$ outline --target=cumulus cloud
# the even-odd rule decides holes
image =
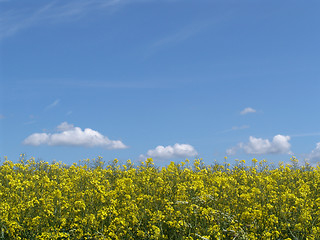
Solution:
[[[308,159],[312,162],[316,162],[320,161],[320,142],[319,141],[316,145],[316,148],[313,150],[312,151],[308,156]]]
[[[66,123],[68,122],[65,122],[61,123],[61,124],[57,126],[57,130],[62,132],[65,131],[71,130],[74,129],[74,125],[72,124]]]
[[[233,155],[237,153],[238,150],[243,150],[245,153],[250,154],[260,155],[263,154],[284,154],[282,153],[293,154],[290,150],[291,144],[289,143],[290,137],[288,136],[280,135],[280,134],[273,137],[272,142],[267,139],[257,138],[250,136],[249,138],[249,142],[247,143],[239,143],[238,145],[231,148],[227,149],[226,153],[229,155]]]
[[[23,144],[28,145],[37,146],[41,145],[58,146],[73,146],[96,147],[103,147],[107,149],[120,149],[127,148],[127,146],[123,144],[120,140],[111,140],[107,137],[96,131],[89,128],[82,130],[82,129],[66,122],[62,122],[57,128],[58,133],[36,133],[32,134],[26,138],[23,142]]]
[[[256,110],[250,107],[248,107],[246,108],[239,113],[242,115],[244,115],[250,113],[255,113],[256,111]]]
[[[148,150],[146,155],[140,155],[140,158],[146,158],[165,159],[184,158],[189,157],[193,157],[197,155],[199,155],[198,154],[194,147],[188,144],[181,144],[177,143],[172,146],[170,145],[166,146],[162,146],[160,145],[153,149]]]

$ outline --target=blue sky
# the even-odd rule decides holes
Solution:
[[[22,152],[28,156],[47,161],[57,160],[69,164],[88,158],[95,158],[100,155],[107,161],[117,158],[123,162],[130,159],[136,162],[152,156],[157,165],[166,165],[172,160],[203,158],[205,163],[223,162],[226,155],[231,163],[236,159],[266,159],[271,162],[288,161],[292,155],[301,160],[307,159],[315,165],[320,159],[319,95],[320,85],[320,62],[319,1],[304,1],[202,0],[106,0],[34,1],[0,0],[0,155],[16,162]]]

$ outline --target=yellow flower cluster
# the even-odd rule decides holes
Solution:
[[[259,162],[254,158],[250,167],[245,165],[245,160],[239,161],[231,167],[229,163],[206,166],[201,159],[190,165],[188,160],[178,164],[171,162],[168,166],[161,168],[155,167],[151,158],[135,167],[129,160],[123,165],[118,164],[117,160],[106,166],[100,157],[95,160],[87,160],[69,167],[59,162],[50,164],[42,161],[36,161],[32,158],[27,160],[22,157],[18,164],[6,160],[0,167],[0,239],[114,239],[189,239],[306,239],[320,239],[320,166],[312,167],[307,164],[300,166],[295,158],[291,158],[292,164],[281,164],[273,168],[264,161]]]

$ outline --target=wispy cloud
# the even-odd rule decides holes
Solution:
[[[316,148],[312,150],[312,152],[311,153],[307,155],[307,159],[311,161],[312,163],[319,162],[320,162],[320,143],[319,141],[316,145]]]
[[[44,81],[40,81],[36,80],[28,81],[28,88],[30,85],[34,85],[38,86],[42,85],[63,86],[63,88],[89,88],[93,89],[98,88],[113,89],[153,89],[158,88],[156,89],[163,88],[161,89],[171,88],[175,87],[172,80],[164,79],[166,80],[160,79],[136,80],[127,81],[125,80],[113,81],[115,80],[93,80],[89,81],[85,80],[61,79],[55,79],[53,80],[47,79]],[[21,85],[25,84],[25,81],[20,81]]]
[[[233,126],[232,128],[228,129],[225,130],[220,133],[225,133],[233,131],[241,130],[250,128],[250,126],[248,125],[243,125],[241,126]]]
[[[80,128],[66,122],[62,122],[57,128],[57,133],[36,133],[32,134],[26,138],[23,142],[23,144],[28,145],[37,146],[41,145],[58,146],[67,146],[98,147],[102,147],[108,149],[122,149],[128,147],[119,140],[111,140],[107,137],[96,131],[89,128],[83,130]]]
[[[0,12],[0,40],[10,36],[22,30],[37,24],[44,24],[59,22],[63,22],[69,20],[73,20],[80,18],[93,11],[98,10],[103,10],[129,3],[129,1],[123,0],[108,0],[104,1],[96,0],[60,1],[52,1],[46,4],[41,4],[41,3],[36,6],[30,7],[19,7],[13,2],[10,9],[10,4],[7,4],[6,8],[2,8]]]
[[[308,133],[294,134],[290,135],[290,137],[303,137],[316,136],[320,136],[320,132],[314,132],[312,133]]]
[[[47,110],[54,107],[58,105],[60,101],[60,99],[56,99],[54,102],[44,108]]]
[[[28,125],[36,123],[35,117],[36,118],[32,113],[30,116],[29,114],[29,119],[31,120],[28,121],[23,123],[24,125]]]
[[[0,114],[0,119],[4,119],[6,117],[4,115]]]
[[[10,36],[14,34],[39,22],[43,22],[43,20],[50,18],[46,13],[51,11],[49,10],[53,8],[53,3],[49,3],[51,4],[44,5],[34,9],[28,8],[14,8],[6,10],[7,11],[2,10],[0,16],[0,40]]]
[[[162,38],[154,42],[152,45],[153,49],[155,47],[159,47],[163,45],[172,44],[180,42],[185,40],[191,37],[201,31],[205,28],[207,24],[191,24],[186,26],[185,26],[181,29],[177,30],[176,32]]]
[[[169,159],[180,158],[193,157],[197,155],[199,155],[198,154],[194,147],[188,144],[181,144],[177,143],[172,146],[171,145],[165,146],[160,145],[153,149],[148,150],[146,155],[140,155],[140,159],[150,158],[159,159]]]
[[[248,107],[244,109],[240,112],[241,115],[245,115],[249,113],[255,113],[256,111],[256,110],[250,107]]]
[[[29,121],[24,123],[24,125],[28,125],[36,123],[36,121],[35,120],[31,120]]]
[[[146,57],[147,57],[160,49],[160,48],[172,45],[176,45],[200,34],[208,29],[212,30],[212,27],[217,26],[222,22],[229,19],[229,14],[224,14],[222,15],[216,15],[208,19],[199,19],[192,22],[188,23],[183,26],[177,27],[176,30],[164,34],[150,44]]]
[[[167,85],[166,85],[159,81],[63,81],[65,82],[61,82],[61,84],[72,87],[96,88],[128,88],[133,89],[131,88],[138,89],[161,88],[166,88],[171,86]]]
[[[232,155],[236,154],[239,150],[243,150],[246,154],[254,154],[258,155],[265,154],[280,154],[284,153],[291,154],[293,153],[290,151],[291,144],[289,143],[290,137],[288,136],[280,135],[280,134],[273,137],[272,142],[267,139],[258,138],[251,136],[249,138],[249,142],[247,143],[239,143],[238,145],[228,149],[226,151],[228,155]]]
[[[165,36],[161,37],[153,42],[154,43],[151,43],[149,47],[145,57],[148,57],[156,52],[163,47],[169,46],[171,45],[175,45],[181,42],[185,41],[194,36],[205,30],[208,26],[212,25],[212,20],[207,20],[209,21],[206,21],[191,23],[182,27],[174,32],[170,33]]]

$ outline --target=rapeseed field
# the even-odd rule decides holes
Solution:
[[[276,166],[268,164],[264,160],[259,162],[254,158],[249,164],[242,160],[230,165],[226,163],[220,164],[205,165],[202,160],[198,159],[191,163],[187,160],[178,164],[171,162],[168,166],[160,168],[155,166],[151,158],[136,166],[129,160],[123,165],[116,160],[106,165],[100,157],[94,160],[86,160],[68,166],[60,162],[52,163],[22,157],[17,164],[5,159],[0,168],[0,239],[126,239],[189,239],[235,239],[320,239],[320,166],[314,167],[307,164],[300,166],[296,158],[291,158],[290,164],[281,163]]]

